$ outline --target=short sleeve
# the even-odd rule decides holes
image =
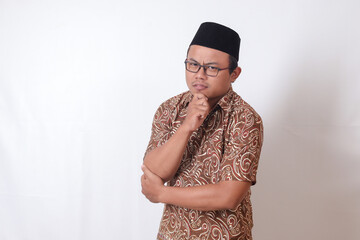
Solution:
[[[239,112],[234,114],[231,119],[228,130],[228,140],[225,144],[224,155],[221,164],[221,181],[235,180],[242,181],[246,181],[251,182],[253,186],[256,182],[256,176],[258,165],[263,139],[263,124],[259,115],[251,108],[246,108]]]
[[[172,110],[165,101],[159,108],[158,108],[154,116],[152,125],[151,136],[148,146],[146,150],[145,155],[150,151],[162,145],[170,138],[171,132],[171,122],[172,124],[171,117]]]

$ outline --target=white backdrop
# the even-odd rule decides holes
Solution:
[[[170,97],[186,90],[183,62],[188,45],[201,22],[216,21],[237,30],[242,38],[240,62],[243,72],[233,87],[264,118],[265,138],[258,174],[258,183],[253,187],[254,225],[254,239],[328,239],[360,239],[360,108],[360,76],[359,72],[360,54],[359,1],[352,0],[200,1],[121,1],[117,0],[89,1],[34,1],[0,0],[0,240],[76,240],[155,239],[163,205],[149,203],[141,194],[139,178],[141,174],[140,165],[150,134],[151,121],[158,105]]]

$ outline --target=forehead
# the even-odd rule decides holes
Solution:
[[[209,62],[226,63],[228,62],[229,56],[227,53],[214,49],[198,45],[191,45],[189,49],[188,56],[189,60],[191,58],[199,62]]]

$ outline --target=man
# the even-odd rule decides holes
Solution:
[[[216,23],[205,22],[201,25],[189,47],[185,63],[186,69],[186,81],[189,91],[178,95],[161,104],[154,117],[151,138],[144,159],[142,169],[144,173],[141,178],[142,192],[153,203],[161,202],[165,205],[157,239],[252,239],[251,230],[253,225],[252,218],[252,209],[250,201],[250,186],[255,184],[257,167],[261,149],[263,136],[263,129],[261,117],[239,96],[232,89],[232,84],[241,73],[241,69],[237,65],[240,43],[240,39],[237,33],[231,29]]]

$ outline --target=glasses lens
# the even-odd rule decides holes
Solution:
[[[186,69],[191,72],[196,72],[198,71],[200,66],[199,65],[199,64],[192,62],[185,62],[186,64]]]
[[[201,67],[201,65],[195,62],[187,61],[185,61],[186,70],[195,73],[197,73]],[[220,70],[216,67],[210,66],[204,66],[205,74],[209,76],[216,77],[219,71]]]
[[[206,67],[206,74],[209,76],[217,76],[218,70],[218,68],[210,66]]]

